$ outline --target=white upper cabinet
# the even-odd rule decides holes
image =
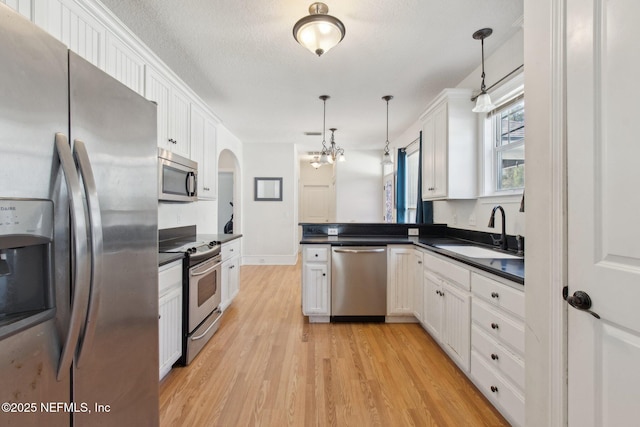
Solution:
[[[157,103],[157,128],[158,146],[165,149],[186,157],[190,157],[190,104],[186,95],[166,78],[152,67],[148,65],[146,66],[145,93],[146,98]]]
[[[477,193],[476,152],[476,115],[471,111],[473,104],[470,100],[472,94],[471,90],[463,89],[445,89],[430,105],[421,117],[422,129],[422,144],[423,148],[422,157],[423,164],[422,171],[422,200],[465,199],[475,198]]]
[[[198,198],[206,200],[215,200],[217,195],[217,185],[216,181],[217,173],[216,144],[216,127],[214,123],[201,108],[194,104],[191,104],[191,158],[198,163]]]
[[[28,19],[32,20],[32,7],[31,0],[0,0],[3,3],[17,12],[24,16]]]
[[[78,4],[74,2],[55,0],[35,0],[34,4],[35,10],[34,22],[60,41],[64,43],[73,51],[100,69],[105,70],[106,27]]]
[[[107,73],[141,95],[145,96],[144,77],[145,63],[141,56],[130,47],[113,34],[107,32],[107,42],[106,69]]]

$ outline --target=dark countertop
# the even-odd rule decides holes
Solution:
[[[368,236],[315,236],[302,237],[301,244],[329,244],[333,246],[355,246],[360,245],[364,246],[398,244],[412,244],[439,254],[457,261],[488,272],[515,282],[524,285],[524,259],[506,259],[472,258],[435,247],[436,244],[462,244],[480,246],[493,249],[491,246],[467,240],[452,237],[438,236],[400,236],[396,235],[386,236],[382,235]]]
[[[183,259],[184,257],[184,253],[159,253],[158,256],[158,265],[161,266],[168,264],[174,261]]]

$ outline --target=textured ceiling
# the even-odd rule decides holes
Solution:
[[[304,132],[322,131],[322,103],[317,97],[325,93],[332,97],[327,102],[327,128],[337,127],[336,142],[344,148],[383,148],[385,139],[386,104],[381,97],[390,93],[394,98],[389,104],[389,132],[391,142],[417,119],[429,101],[445,87],[454,87],[480,64],[480,43],[470,36],[479,28],[492,27],[494,34],[485,41],[485,55],[490,54],[518,30],[513,24],[523,15],[523,0],[374,0],[360,1],[328,0],[329,14],[338,17],[346,26],[346,36],[340,44],[319,58],[296,43],[292,36],[292,27],[297,20],[308,14],[309,0],[193,0],[182,2],[163,0],[101,0],[121,20],[191,87],[202,97],[231,132],[244,142],[298,143],[305,149],[319,149],[321,136],[305,136]],[[494,82],[488,77],[487,86]]]

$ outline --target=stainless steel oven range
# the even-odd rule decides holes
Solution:
[[[195,226],[187,226],[160,230],[159,235],[160,252],[169,253],[182,253],[186,256],[183,261],[183,354],[178,363],[188,365],[214,334],[218,328],[222,313],[220,309],[221,297],[221,265],[220,244],[215,241],[209,241],[199,240],[195,232]]]

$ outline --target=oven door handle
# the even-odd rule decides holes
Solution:
[[[193,341],[199,340],[206,336],[209,331],[218,323],[219,319],[218,317],[202,334],[201,334],[197,336],[189,338]],[[214,311],[220,314],[223,313],[218,309],[217,309]]]
[[[209,268],[202,272],[194,273],[190,273],[190,276],[194,277],[199,276],[206,274],[215,269],[218,268],[221,263],[218,263],[213,266]]]

